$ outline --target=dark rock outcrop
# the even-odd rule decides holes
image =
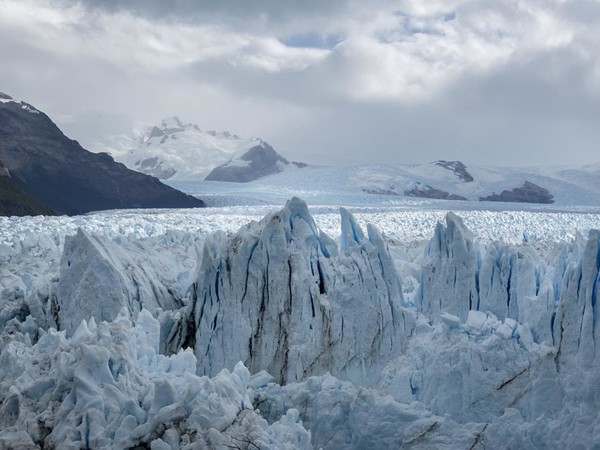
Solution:
[[[396,196],[401,195],[392,187],[389,189],[363,189],[363,192],[368,193],[366,194],[383,195]]]
[[[421,183],[417,183],[414,188],[404,191],[404,195],[411,197],[415,197],[432,199],[455,200],[466,200],[466,198],[455,194],[451,194],[445,191],[431,187],[433,186],[423,185]]]
[[[523,185],[523,186],[510,190],[505,190],[498,194],[493,194],[486,197],[480,197],[479,201],[515,202],[530,203],[550,204],[554,203],[554,197],[548,190],[526,180]]]
[[[458,161],[452,161],[438,160],[434,164],[444,168],[453,172],[457,177],[461,179],[465,182],[471,182],[475,180],[468,171],[466,167],[462,162]]]
[[[293,164],[298,168],[306,167],[306,164],[297,162],[291,163],[276,152],[270,145],[265,142],[261,141],[260,144],[251,148],[241,156],[213,169],[206,178],[207,181],[248,182],[270,175],[282,172],[284,167]]]
[[[123,164],[117,163],[106,153],[95,154],[83,149],[78,142],[66,137],[47,115],[26,103],[13,100],[3,93],[0,104],[0,158],[10,171],[12,180],[26,192],[46,206],[58,212],[68,214],[79,214],[97,210],[125,208],[180,208],[205,206],[202,201],[165,185],[157,179],[126,168]]]

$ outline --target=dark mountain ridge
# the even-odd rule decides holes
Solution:
[[[15,184],[44,205],[60,213],[69,214],[80,214],[97,210],[128,208],[181,208],[206,206],[202,201],[163,184],[158,179],[129,169],[105,153],[92,153],[86,150],[76,141],[66,137],[47,115],[27,103],[14,100],[7,95],[0,93],[0,158],[8,169]]]

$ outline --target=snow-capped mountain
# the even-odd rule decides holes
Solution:
[[[600,167],[596,165],[577,167],[490,167],[469,165],[456,161],[436,161],[430,163],[406,165],[398,164],[337,167],[309,166],[301,170],[275,174],[242,186],[235,184],[222,185],[214,183],[169,183],[175,187],[190,193],[205,196],[210,204],[244,204],[251,201],[279,203],[298,193],[313,203],[346,205],[370,203],[427,202],[433,204],[440,201],[452,201],[453,206],[444,206],[448,208],[468,208],[476,207],[472,202],[485,202],[491,208],[508,207],[507,202],[514,203],[513,209],[520,203],[545,204],[554,207],[600,206]]]
[[[226,131],[204,131],[197,124],[183,122],[177,117],[170,117],[153,126],[141,125],[134,129],[130,136],[114,136],[94,145],[96,150],[109,152],[114,158],[130,168],[164,180],[177,181],[201,181],[217,167],[229,163],[234,166],[240,166],[236,161],[241,161],[244,157],[248,158],[248,151],[255,148],[271,147],[259,138],[244,138]],[[249,181],[270,173],[276,173],[280,170],[270,171],[263,168],[254,172],[254,177],[243,181]],[[278,155],[284,166],[289,164],[285,159]]]
[[[560,178],[560,174],[544,168],[499,168],[468,166],[459,161],[447,161],[442,160],[418,165],[399,165],[392,168],[374,167],[365,167],[358,170],[355,184],[371,194],[396,195],[434,199],[495,201],[533,203],[555,203],[553,191],[560,191],[565,188],[559,185],[569,180]],[[582,187],[573,186],[575,192]]]
[[[578,167],[491,167],[467,165],[457,161],[437,161],[428,164],[387,167],[364,167],[357,170],[355,186],[371,192],[416,197],[447,199],[551,204],[555,203],[580,204],[599,204],[600,184],[600,171],[597,165]]]
[[[234,158],[212,170],[205,179],[208,181],[224,181],[242,183],[247,183],[262,178],[266,176],[297,169],[307,167],[306,163],[290,162],[277,153],[270,145],[263,141],[259,141],[258,145],[254,146],[240,156]]]

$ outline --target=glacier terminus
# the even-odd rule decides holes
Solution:
[[[421,210],[409,207],[361,208],[310,207],[296,196],[279,209],[265,206],[225,207],[203,210],[110,211],[79,216],[0,218],[0,448],[23,449],[62,448],[242,449],[433,448],[593,448],[600,445],[600,307],[598,303],[600,276],[600,213],[513,212]]]

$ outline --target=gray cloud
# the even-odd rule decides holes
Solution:
[[[62,6],[82,5],[92,10],[112,13],[125,12],[154,20],[192,23],[215,24],[245,31],[301,30],[307,22],[324,25],[331,22],[332,18],[343,16],[360,7],[362,2],[345,0],[315,0],[293,1],[265,0],[260,2],[233,0],[178,0],[174,1],[152,0],[58,0]],[[386,2],[378,0],[375,7]]]
[[[227,129],[242,135],[260,135],[292,159],[315,163],[420,162],[438,159],[459,159],[472,163],[504,165],[586,163],[598,160],[596,147],[600,134],[594,121],[600,111],[600,39],[596,32],[600,11],[596,2],[580,1],[566,3],[505,0],[491,4],[473,1],[420,2],[416,1],[366,3],[347,1],[323,2],[249,2],[229,0],[223,2],[95,1],[4,0],[0,15],[0,90],[32,103],[51,114],[68,133],[86,144],[112,129],[120,134],[135,119],[152,122],[173,114],[206,128]]]
[[[371,161],[409,162],[414,163],[439,159],[459,159],[477,164],[508,165],[583,164],[598,161],[598,145],[600,138],[597,120],[600,115],[600,97],[590,94],[583,81],[586,77],[586,68],[583,61],[561,50],[528,61],[509,65],[491,75],[466,77],[453,83],[443,93],[428,101],[411,104],[387,103],[372,103],[353,108],[346,104],[339,104],[304,127],[277,137],[283,147],[293,147],[295,142],[302,142],[307,147],[301,151],[319,148],[344,149],[327,155],[327,162],[332,163],[341,157],[348,163],[363,163]]]

